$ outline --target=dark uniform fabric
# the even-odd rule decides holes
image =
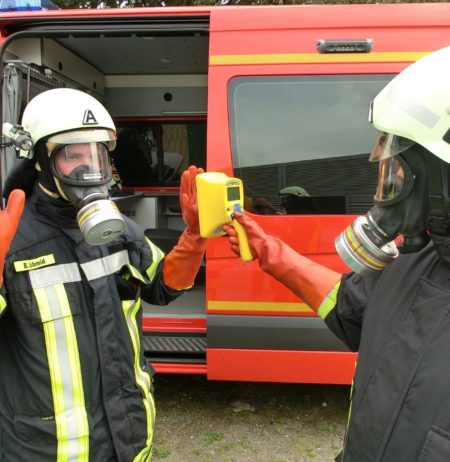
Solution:
[[[338,293],[336,306],[325,319],[329,328],[353,350],[359,353],[352,394],[351,415],[343,453],[342,462],[450,462],[450,267],[439,259],[433,245],[429,244],[421,252],[402,255],[377,277],[363,278],[354,273],[344,275]]]
[[[112,274],[88,280],[81,267],[85,263],[101,260],[126,249],[131,264],[144,275],[154,258],[141,230],[125,216],[126,224],[124,235],[109,246],[91,246],[86,243],[74,220],[74,209],[68,205],[62,207],[36,189],[27,203],[5,265],[4,277],[7,306],[0,321],[0,461],[11,462],[35,461],[44,462],[57,461],[55,415],[44,326],[30,280],[33,270],[15,271],[14,262],[37,259],[52,254],[56,263],[45,267],[49,270],[49,278],[62,276],[55,271],[52,275],[52,267],[68,265],[80,273],[80,280],[64,283],[76,337],[89,433],[89,461],[102,462],[131,462],[145,448],[148,436],[147,421],[142,392],[136,385],[136,367],[148,375],[148,367],[141,352],[137,363],[121,300],[135,300],[140,296],[152,304],[167,304],[182,292],[169,289],[162,281],[161,265],[157,268],[152,284],[145,284],[127,274],[124,267]],[[142,313],[140,308],[135,317],[140,332]]]

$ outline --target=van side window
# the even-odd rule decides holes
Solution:
[[[141,122],[120,122],[116,122],[118,136],[116,149],[111,153],[113,161],[124,187],[178,186],[180,182],[180,175],[191,163],[200,167],[205,167],[206,161],[206,121],[164,123],[151,121]]]
[[[375,192],[378,167],[377,163],[368,163],[368,157],[376,138],[377,132],[368,121],[369,103],[394,75],[322,75],[316,76],[241,77],[233,78],[229,85],[229,117],[234,175],[243,180],[247,209],[255,213],[268,214],[364,214],[372,205],[372,199]]]

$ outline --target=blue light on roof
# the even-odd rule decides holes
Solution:
[[[0,12],[24,11],[30,11],[41,10],[43,9],[40,0],[0,0]]]

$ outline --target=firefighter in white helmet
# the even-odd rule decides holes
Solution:
[[[148,461],[151,457],[155,417],[151,373],[141,345],[141,298],[152,304],[165,305],[191,287],[204,255],[206,241],[199,236],[195,186],[195,175],[202,170],[192,166],[182,175],[180,192],[183,217],[187,226],[177,245],[166,255],[144,236],[143,230],[120,213],[108,197],[108,184],[111,180],[109,152],[115,148],[116,132],[114,124],[106,109],[93,97],[74,89],[53,89],[40,94],[31,100],[25,109],[20,130],[9,127],[9,136],[23,142],[23,162],[7,181],[6,195],[15,187],[23,187],[29,197],[5,262],[3,303],[0,316],[0,427],[1,433],[0,458],[11,462],[26,461]]]
[[[300,255],[275,237],[266,235],[256,222],[246,215],[237,215],[237,219],[246,229],[250,246],[262,269],[286,285],[320,315],[328,326],[350,349],[359,353],[353,388],[351,411],[343,451],[336,460],[347,462],[445,462],[450,460],[450,370],[448,366],[450,345],[450,46],[430,54],[410,66],[390,82],[373,101],[369,120],[381,132],[370,159],[379,162],[379,180],[373,206],[365,217],[360,217],[335,240],[338,252],[354,271],[341,275]],[[239,251],[239,242],[233,227],[224,226],[233,250]],[[403,240],[397,248],[393,240]]]

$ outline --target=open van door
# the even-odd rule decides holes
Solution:
[[[115,183],[111,185],[111,195],[121,211],[142,226],[147,237],[168,253],[185,227],[182,219],[178,196],[181,172],[192,164],[206,168],[207,77],[209,42],[209,10],[204,8],[184,9],[149,8],[121,10],[63,10],[55,12],[22,12],[0,19],[3,39],[2,60],[4,73],[2,122],[18,123],[22,110],[30,99],[44,90],[60,87],[76,88],[91,94],[104,104],[114,119],[118,135],[117,149],[111,153],[115,171]],[[152,306],[144,303],[144,339],[145,353],[156,369],[168,372],[184,371],[205,372],[206,328],[205,297],[205,266],[202,266],[195,288],[167,307]],[[2,177],[3,181],[15,159],[14,147],[3,147],[2,160]]]

